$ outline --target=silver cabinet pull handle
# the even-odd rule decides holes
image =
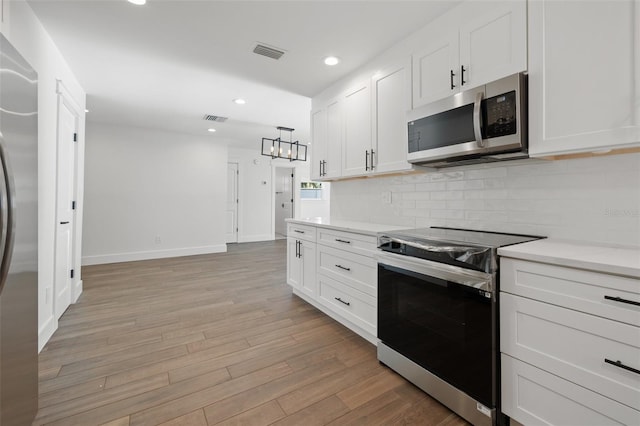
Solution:
[[[351,241],[339,239],[336,238],[335,241],[338,242],[349,244],[351,244]]]
[[[336,267],[346,271],[351,271],[351,268],[345,267],[341,265],[337,264],[334,266]]]

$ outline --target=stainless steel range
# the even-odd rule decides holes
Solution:
[[[503,417],[500,412],[499,400],[498,263],[497,248],[505,246],[535,240],[542,237],[434,227],[380,234],[378,240],[378,339],[378,359],[470,422],[476,425],[502,424]]]

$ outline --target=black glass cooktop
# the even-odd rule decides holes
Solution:
[[[381,250],[398,254],[420,258],[490,273],[497,271],[497,248],[545,238],[538,236],[513,234],[439,227],[411,229],[378,234],[378,246]]]

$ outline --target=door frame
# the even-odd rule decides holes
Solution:
[[[74,117],[74,125],[77,138],[74,148],[72,171],[73,178],[72,197],[76,204],[72,213],[73,217],[71,225],[71,241],[70,260],[71,266],[74,271],[74,275],[70,282],[70,304],[74,304],[77,300],[82,290],[81,281],[80,264],[76,261],[79,253],[78,246],[78,220],[79,202],[78,195],[79,181],[78,183],[79,171],[78,167],[79,161],[79,147],[81,135],[80,130],[81,107],[79,106],[61,80],[57,80],[56,92],[58,97],[57,102],[56,133],[56,175],[54,229],[54,277],[52,285],[52,313],[56,323],[56,329],[58,319],[56,313],[56,294],[57,296],[56,274],[57,242],[60,237],[59,232],[58,219],[59,181],[59,152],[61,148],[60,131],[60,121],[61,117],[60,112],[63,106],[69,110]]]
[[[277,175],[276,171],[278,168],[285,169],[289,169],[293,175],[292,180],[292,208],[291,210],[292,218],[296,218],[296,208],[298,203],[296,201],[296,191],[297,187],[296,185],[297,179],[296,166],[292,164],[279,164],[276,162],[272,162],[272,187],[271,210],[272,221],[271,228],[271,234],[273,239],[275,240],[276,207],[275,184]]]
[[[239,237],[239,224],[240,206],[239,201],[240,195],[239,190],[240,186],[239,181],[240,169],[240,165],[239,161],[234,161],[228,160],[227,163],[227,173],[230,165],[235,164],[236,170],[236,178],[235,185],[236,197],[238,201],[236,202],[235,217],[236,230],[235,235],[235,241],[226,241],[226,232],[225,235],[225,244],[234,243],[238,243]],[[226,186],[228,190],[228,181]]]

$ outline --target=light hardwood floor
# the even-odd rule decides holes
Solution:
[[[464,421],[377,361],[374,346],[292,294],[286,282],[286,240],[230,245],[228,253],[83,267],[84,292],[78,303],[71,306],[61,319],[59,328],[40,355],[40,386],[39,409],[34,425],[131,425],[318,425],[375,424],[463,425]]]

